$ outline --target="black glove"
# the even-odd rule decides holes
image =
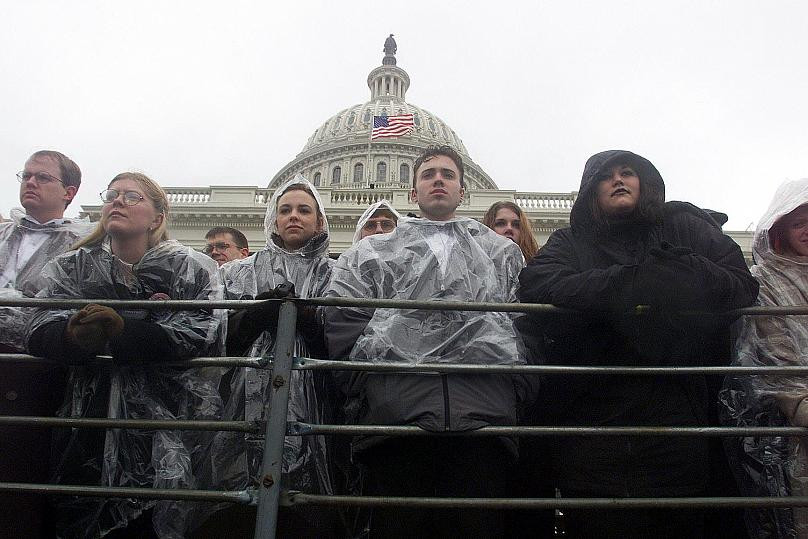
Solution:
[[[268,301],[257,306],[248,308],[244,321],[256,327],[261,327],[264,329],[272,329],[276,327],[280,309],[282,302],[278,301]],[[270,291],[262,292],[256,296],[255,300],[274,300],[295,297],[294,292],[294,284],[289,282],[284,282]]]
[[[228,318],[227,353],[231,355],[243,355],[259,335],[265,330],[269,330],[273,336],[276,334],[278,317],[282,301],[268,301],[266,302],[231,314]],[[289,282],[284,282],[271,290],[260,293],[256,296],[255,300],[274,300],[294,297],[294,284]]]
[[[666,241],[662,241],[659,247],[654,247],[649,250],[650,254],[660,260],[665,260],[676,263],[682,261],[681,259],[689,255],[693,255],[695,253],[690,248],[679,246],[674,246]]]
[[[660,246],[650,249],[650,257],[636,268],[633,283],[632,303],[636,304],[648,304],[674,310],[694,310],[704,305],[709,289],[707,281],[708,275],[697,255],[690,248],[673,246],[663,241]]]

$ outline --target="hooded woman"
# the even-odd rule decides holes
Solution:
[[[808,178],[781,184],[755,232],[752,248],[756,264],[750,270],[760,283],[758,304],[762,306],[805,306],[808,302]],[[802,437],[745,437],[740,439],[727,439],[726,444],[743,495],[758,496],[808,496],[808,450]],[[808,377],[804,375],[790,376],[736,376],[728,378],[721,396],[726,422],[736,426],[791,426],[808,427]],[[808,366],[808,322],[805,316],[786,315],[782,316],[746,316],[741,320],[734,364],[741,366]],[[747,511],[747,527],[752,537],[808,537],[808,510],[804,508],[786,509],[759,509]]]
[[[329,281],[333,261],[329,257],[329,227],[317,189],[300,174],[275,191],[268,205],[265,219],[266,247],[247,258],[226,263],[221,269],[227,299],[263,299],[283,297],[291,292],[288,284],[294,285],[293,294],[302,298],[322,296]],[[289,436],[284,441],[283,487],[314,493],[333,494],[332,480],[327,460],[329,450],[323,436]],[[262,436],[220,432],[211,462],[212,480],[226,488],[247,488],[257,481],[260,471],[264,440]],[[273,353],[278,318],[279,302],[272,302],[265,307],[230,314],[227,342],[228,355],[264,356]],[[222,391],[229,394],[225,414],[228,419],[255,421],[268,420],[272,370],[247,368],[234,371],[228,388]],[[293,371],[288,412],[288,420],[328,424],[331,417],[333,391],[326,375],[307,370]],[[282,536],[320,536],[335,533],[332,522],[326,521],[330,512],[313,508],[296,510],[280,511],[278,531]],[[321,323],[316,309],[304,308],[299,311],[294,355],[300,357],[324,357],[324,346]],[[241,518],[247,524],[243,531],[235,531],[228,515],[246,512],[240,508],[233,508],[213,516],[200,532],[201,536],[214,536],[218,533],[252,534],[255,519]]]
[[[592,156],[586,163],[578,197],[571,210],[570,227],[554,232],[540,252],[520,274],[520,301],[532,303],[546,303],[581,311],[572,317],[524,318],[522,327],[527,342],[552,363],[584,365],[672,366],[705,364],[713,360],[727,323],[705,317],[689,318],[674,313],[689,310],[719,312],[752,304],[758,285],[747,269],[741,250],[704,211],[684,202],[665,202],[663,178],[649,160],[627,151],[607,151]],[[554,438],[548,452],[556,483],[564,497],[688,496],[706,492],[708,477],[708,439],[693,437],[564,437]],[[708,423],[707,386],[705,376],[575,376],[547,379],[544,415],[562,425],[616,426],[643,425],[694,426]],[[703,520],[699,511],[581,511],[566,511],[569,535],[585,537],[699,537]],[[648,315],[635,317],[631,314],[635,305],[652,305]]]
[[[224,321],[223,312],[202,309],[186,311],[120,310],[93,304],[78,310],[38,310],[30,322],[27,343],[31,353],[58,360],[76,360],[106,353],[116,359],[141,363],[110,367],[71,367],[67,394],[59,414],[64,417],[101,417],[149,419],[219,419],[223,405],[217,389],[220,369],[180,370],[159,365],[163,362],[219,353]],[[222,292],[215,261],[167,237],[168,200],[157,183],[140,173],[117,174],[101,196],[103,204],[101,219],[95,231],[77,245],[76,249],[54,259],[42,271],[46,285],[37,297],[66,299],[173,300],[221,300]],[[193,431],[64,429],[55,443],[58,458],[54,479],[60,483],[127,487],[200,488],[195,473],[208,434]],[[125,527],[165,537],[183,537],[185,523],[177,515],[185,511],[181,502],[90,498],[64,499],[60,502],[59,526],[61,536],[94,538]]]

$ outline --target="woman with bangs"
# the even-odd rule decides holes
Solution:
[[[28,328],[28,348],[33,354],[74,364],[100,354],[112,356],[113,365],[71,367],[67,394],[59,414],[63,417],[99,417],[151,419],[219,419],[223,406],[218,391],[219,369],[181,370],[161,364],[220,352],[224,313],[207,309],[167,311],[159,310],[126,310],[91,304],[79,310],[38,310]],[[47,286],[37,297],[67,299],[162,300],[219,300],[223,296],[215,261],[168,238],[166,223],[169,209],[166,195],[161,187],[142,173],[119,173],[101,194],[103,206],[100,222],[94,232],[67,253],[52,260],[42,271]],[[194,472],[209,434],[191,431],[66,429],[56,436],[57,461],[53,480],[58,483],[116,487],[201,488]],[[80,537],[181,536],[185,533],[188,510],[183,502],[86,498],[62,498],[58,503],[58,532],[61,536]]]
[[[490,228],[500,235],[508,238],[518,245],[522,251],[526,263],[535,256],[539,249],[538,245],[532,231],[532,223],[524,210],[514,203],[509,201],[499,201],[490,206],[483,218],[483,224]]]

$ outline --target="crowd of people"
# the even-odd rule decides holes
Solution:
[[[456,215],[466,193],[462,157],[450,147],[429,147],[415,160],[411,196],[421,217],[401,216],[387,200],[369,206],[358,221],[352,246],[335,260],[329,257],[329,222],[317,188],[300,174],[277,189],[266,207],[266,245],[252,253],[243,232],[220,226],[208,231],[203,253],[168,238],[169,203],[163,188],[143,174],[123,172],[101,194],[103,204],[100,222],[63,218],[82,181],[78,165],[57,151],[32,154],[19,174],[21,206],[0,228],[0,297],[106,300],[344,298],[553,304],[566,312],[521,314],[500,312],[315,306],[299,304],[294,356],[378,363],[500,365],[544,364],[602,366],[805,365],[808,328],[803,316],[743,317],[736,321],[722,313],[756,304],[798,306],[808,301],[808,180],[783,184],[757,229],[754,242],[755,265],[750,273],[739,246],[721,231],[721,215],[687,203],[666,201],[663,177],[648,159],[627,151],[604,151],[588,159],[569,222],[539,247],[527,214],[514,202],[495,202],[480,221]],[[804,495],[808,490],[808,453],[800,438],[768,437],[729,438],[723,443],[696,436],[557,436],[553,438],[454,436],[488,426],[527,425],[586,426],[808,426],[808,377],[738,376],[721,381],[702,375],[493,374],[294,370],[287,419],[309,423],[418,426],[433,436],[288,436],[284,442],[282,487],[317,494],[482,498],[554,496],[592,498],[708,496],[713,494]],[[68,418],[267,420],[272,390],[270,370],[214,367],[185,370],[165,364],[199,356],[261,356],[273,352],[281,302],[268,301],[247,309],[137,310],[90,304],[81,309],[0,307],[0,353],[30,353],[55,362],[1,362],[2,415],[55,415]],[[239,432],[103,429],[29,429],[3,426],[0,431],[0,481],[124,487],[246,489],[258,482],[264,441],[260,435]],[[2,528],[15,537],[203,537],[250,536],[254,527],[255,507],[195,502],[2,494]],[[295,506],[280,509],[278,531],[281,537],[553,537],[557,518],[552,512],[396,507],[344,510],[333,507]],[[721,528],[760,537],[808,537],[808,511],[778,508],[746,510],[746,527],[716,521],[722,514],[701,509],[569,510],[563,516],[566,537],[704,537]],[[112,356],[113,367],[92,362],[96,355]]]

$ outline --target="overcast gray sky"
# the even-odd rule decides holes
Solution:
[[[560,192],[576,191],[585,159],[597,150],[627,148],[651,159],[666,179],[668,199],[686,200],[730,214],[729,229],[743,229],[759,219],[780,181],[808,176],[808,3],[802,2],[695,1],[691,2],[605,1],[589,2],[339,2],[111,2],[103,1],[61,2],[5,2],[0,23],[0,116],[0,170],[3,175],[0,213],[19,203],[15,175],[31,152],[45,148],[61,150],[76,161],[84,173],[82,188],[67,214],[76,215],[79,204],[96,203],[98,194],[118,171],[141,170],[165,186],[264,185],[299,152],[312,132],[337,110],[368,100],[367,73],[381,63],[383,41],[390,32],[396,34],[398,63],[412,78],[407,100],[437,114],[459,134],[472,156],[502,188]]]

